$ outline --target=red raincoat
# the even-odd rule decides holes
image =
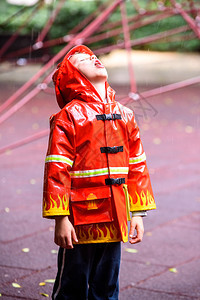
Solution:
[[[150,210],[156,208],[147,167],[145,154],[142,146],[137,125],[132,111],[115,101],[115,93],[106,82],[107,98],[107,103],[103,102],[97,91],[87,78],[75,67],[68,60],[69,56],[76,52],[82,52],[93,55],[92,51],[84,46],[77,46],[68,53],[53,76],[58,104],[61,108],[60,112],[52,116],[50,121],[51,127],[48,149],[46,159],[44,180],[43,217],[52,217],[60,215],[68,215],[75,228],[79,243],[92,243],[121,241],[126,242],[128,238],[128,230],[127,221],[129,217],[130,211]]]

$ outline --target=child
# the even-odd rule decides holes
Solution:
[[[138,126],[135,121],[133,112],[114,100],[115,93],[107,83],[107,70],[88,47],[81,45],[73,48],[69,51],[53,76],[57,100],[61,111],[51,118],[51,129],[48,149],[45,163],[43,214],[44,217],[55,219],[55,243],[60,246],[58,257],[58,271],[53,292],[52,299],[89,300],[118,299],[119,288],[118,281],[120,262],[120,251],[121,241],[128,242],[128,229],[127,220],[130,220],[129,240],[131,244],[141,242],[144,233],[142,217],[146,215],[146,210],[156,209],[148,171],[146,164],[146,157],[140,139]]]

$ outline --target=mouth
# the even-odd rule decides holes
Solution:
[[[95,60],[95,64],[94,62],[95,67],[100,68],[104,68],[104,66],[99,60]]]

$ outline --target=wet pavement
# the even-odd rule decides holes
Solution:
[[[200,167],[200,96],[200,84],[149,98],[142,102],[142,106],[135,102],[130,101],[126,104],[135,109],[140,128],[157,205],[157,210],[148,213],[148,217],[144,218],[145,232],[143,242],[134,246],[128,243],[122,245],[122,260],[120,276],[120,300],[155,300],[200,299]],[[42,219],[41,214],[43,170],[48,138],[47,136],[15,149],[9,150],[0,155],[1,175],[0,184],[1,202],[0,213],[1,223],[0,246],[0,291],[2,299],[29,299],[36,300],[50,297],[54,279],[56,274],[57,247],[53,242],[53,231],[54,221]],[[1,125],[0,138],[1,147],[5,146],[48,128],[48,119],[51,114],[58,111],[54,95],[42,92]],[[17,83],[7,85],[0,83],[1,103],[17,89]],[[127,87],[114,86],[119,96],[127,93]],[[141,90],[148,87],[140,87]]]

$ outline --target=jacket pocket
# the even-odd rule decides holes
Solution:
[[[83,225],[96,223],[109,222],[113,220],[112,214],[111,195],[111,191],[109,186],[104,186],[102,187],[94,187],[90,188],[72,189],[71,192],[71,204],[73,215],[74,221],[74,225]]]

